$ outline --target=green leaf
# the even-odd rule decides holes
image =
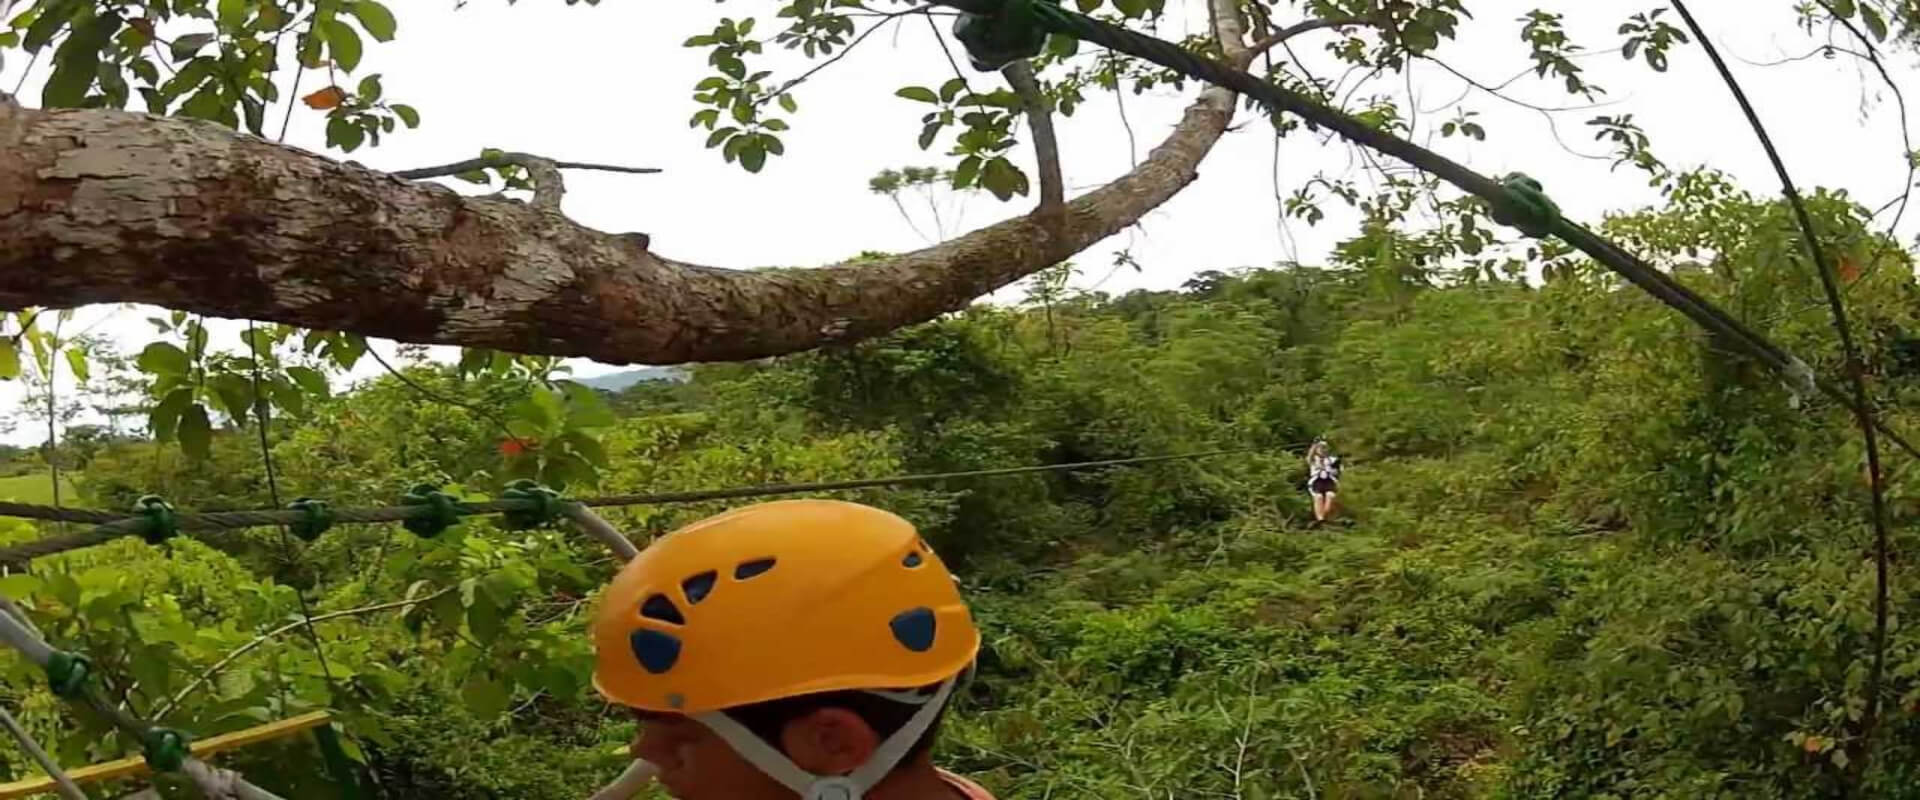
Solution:
[[[217,693],[219,697],[229,700],[235,700],[243,698],[252,693],[257,686],[253,670],[242,668],[227,670],[221,673],[217,681]]]
[[[378,42],[387,42],[393,39],[397,29],[397,23],[389,8],[374,0],[357,0],[349,8],[351,14],[360,22],[362,27]]]
[[[579,676],[559,663],[548,663],[537,670],[539,685],[551,695],[558,697],[571,697],[585,686]]]
[[[249,0],[218,0],[217,23],[221,28],[231,31],[237,31],[244,26],[248,13]]]
[[[0,380],[8,380],[18,378],[21,373],[21,365],[17,346],[13,337],[0,337]]]
[[[188,355],[175,345],[164,342],[153,342],[146,346],[136,360],[136,364],[141,370],[158,375],[185,375],[190,369],[190,361]]]
[[[124,21],[115,14],[91,18],[81,25],[57,49],[54,61],[56,67],[43,88],[42,99],[43,105],[51,108],[81,106],[97,77],[102,51]]]
[[[420,122],[420,116],[416,109],[409,105],[401,104],[393,104],[389,109],[410,129],[418,128]]]
[[[351,736],[340,736],[339,741],[341,749],[347,757],[357,763],[363,764],[367,763],[367,757],[359,744]]]
[[[543,387],[535,389],[525,402],[528,410],[516,415],[534,422],[544,429],[552,429],[566,416],[565,401],[558,393]]]
[[[995,157],[986,162],[981,174],[981,185],[1003,202],[1016,194],[1025,195],[1028,189],[1026,176],[1005,157]]]
[[[164,442],[174,439],[180,419],[187,406],[193,399],[192,389],[180,388],[172,391],[149,412],[149,427],[155,441]]]
[[[941,102],[940,97],[932,90],[925,87],[915,86],[908,86],[895,91],[896,96],[925,103],[937,104]]]
[[[215,40],[216,36],[212,34],[199,33],[183,35],[174,39],[168,47],[175,62],[187,61],[196,55],[201,48]]]
[[[263,129],[266,109],[264,103],[251,96],[242,96],[240,100],[244,113],[248,131],[257,136],[263,135]]]
[[[228,415],[237,420],[245,420],[254,404],[254,391],[250,380],[245,376],[235,373],[222,373],[211,380],[215,395]]]
[[[329,396],[330,392],[329,385],[325,375],[317,370],[302,366],[293,366],[286,369],[287,375],[305,392],[323,398]]]
[[[218,120],[227,107],[220,91],[220,86],[218,82],[210,80],[181,107],[180,114],[187,117],[212,121]]]
[[[1426,53],[1438,46],[1438,33],[1431,28],[1419,27],[1413,27],[1403,31],[1401,42],[1413,53]]]
[[[45,580],[33,575],[17,574],[0,577],[0,594],[8,598],[17,599],[26,598],[39,591],[45,584]]]
[[[1887,38],[1889,32],[1887,22],[1883,15],[1872,5],[1861,5],[1862,19],[1870,34],[1878,41],[1884,42]]]
[[[783,94],[779,96],[777,103],[788,113],[797,113],[797,102],[791,94]]]
[[[183,450],[191,459],[205,459],[210,453],[212,430],[207,410],[202,404],[195,402],[186,408],[181,414],[177,433]]]
[[[38,17],[28,28],[22,42],[22,48],[31,53],[36,53],[52,41],[58,33],[72,22],[76,12],[84,6],[92,5],[88,0],[54,0],[43,5]]]
[[[573,429],[608,427],[616,424],[618,419],[599,392],[583,384],[570,381],[563,384],[567,402],[567,427]]]
[[[749,144],[742,147],[739,156],[741,165],[750,173],[757,173],[763,168],[767,155],[764,145],[759,135],[754,135]]]
[[[505,684],[489,675],[477,671],[462,684],[461,694],[469,709],[477,718],[484,720],[490,719],[505,711],[510,700],[510,693]]]
[[[347,117],[334,117],[329,120],[326,130],[326,138],[327,144],[336,146],[347,152],[351,152],[359,147],[364,140],[365,130],[354,124]]]
[[[609,457],[604,447],[598,440],[582,431],[572,431],[557,440],[586,462],[597,467],[604,466],[608,463]]]
[[[505,628],[504,615],[499,607],[489,598],[478,595],[467,610],[467,619],[469,627],[477,641],[489,645],[496,641]]]
[[[982,167],[982,159],[977,156],[967,156],[953,173],[951,184],[954,189],[964,189],[974,185]]]
[[[710,149],[719,145],[732,136],[739,130],[735,127],[728,126],[716,129],[709,137],[706,143],[706,147]]]
[[[71,370],[77,380],[82,383],[86,383],[90,377],[89,364],[85,350],[75,347],[71,347],[65,350],[66,359]]]
[[[362,101],[370,103],[378,100],[382,93],[382,87],[378,74],[365,76],[358,84],[356,93]]]
[[[316,30],[326,42],[332,59],[340,68],[350,72],[356,68],[360,62],[362,54],[362,43],[358,33],[345,23],[335,19],[330,19],[317,23]]]
[[[153,696],[162,696],[170,692],[171,670],[167,661],[162,655],[164,651],[156,647],[139,648],[128,662],[128,667],[136,679],[143,692]]]

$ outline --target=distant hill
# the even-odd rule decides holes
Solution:
[[[611,392],[618,392],[634,384],[644,381],[664,381],[683,382],[689,379],[685,369],[674,367],[643,367],[637,369],[621,371],[592,377],[576,377],[571,380],[593,388]]]

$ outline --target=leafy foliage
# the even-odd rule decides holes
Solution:
[[[520,475],[567,480],[569,492],[647,492],[1132,456],[1257,443],[1263,452],[1207,461],[848,494],[916,520],[961,572],[986,634],[980,674],[952,722],[942,758],[1008,798],[1157,796],[1824,797],[1838,791],[1857,758],[1871,602],[1860,453],[1842,409],[1789,394],[1751,366],[1729,362],[1682,320],[1590,264],[1547,249],[1542,284],[1487,270],[1458,241],[1382,223],[1359,230],[1328,268],[1203,273],[1180,290],[1105,297],[1036,281],[1028,308],[980,308],[859,345],[764,363],[696,367],[690,380],[603,399],[547,370],[480,354],[457,366],[417,366],[318,398],[269,433],[284,492],[376,504],[423,480],[476,499]],[[425,541],[392,526],[345,525],[295,550],[269,529],[214,535],[157,550],[135,540],[37,562],[33,573],[0,579],[55,643],[94,655],[110,690],[139,712],[209,735],[318,707],[334,708],[383,796],[577,798],[614,771],[631,724],[593,698],[586,616],[614,565],[598,547],[565,529],[512,532],[475,519]],[[1839,363],[1825,319],[1801,312],[1819,292],[1791,241],[1787,211],[1706,172],[1677,175],[1668,207],[1614,217],[1607,229],[1827,372]],[[88,500],[112,507],[157,490],[185,508],[256,507],[267,498],[253,433],[216,427],[202,457],[150,441],[104,443],[78,484]],[[1917,297],[1908,259],[1896,252],[1851,277],[1851,297],[1893,425],[1916,423],[1898,408],[1920,387],[1910,350]],[[1863,793],[1912,798],[1920,728],[1920,637],[1895,625],[1882,729]],[[116,756],[129,746],[57,706],[31,668],[11,659],[0,678],[32,728],[72,763]],[[1297,445],[1324,432],[1347,459],[1345,526],[1307,530]],[[235,764],[293,796],[324,796],[318,752],[297,740],[245,752]],[[1810,199],[1829,248],[1860,264],[1885,253],[1865,210],[1834,194]],[[642,539],[726,507],[709,503],[609,510],[610,521]],[[1913,469],[1889,476],[1898,532],[1920,511]],[[325,619],[316,626],[326,665],[300,632],[298,593]],[[1896,616],[1916,614],[1913,574],[1896,569]],[[150,356],[170,368],[219,360],[184,347]],[[0,522],[6,542],[43,534],[24,522]]]

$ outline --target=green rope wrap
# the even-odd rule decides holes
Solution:
[[[529,480],[521,479],[509,483],[503,492],[503,498],[509,500],[522,500],[532,502],[535,507],[524,510],[506,510],[502,515],[506,527],[513,530],[522,530],[545,526],[557,519],[561,512],[561,497],[558,492]]]
[[[150,545],[158,545],[175,536],[179,533],[178,521],[173,508],[160,497],[156,495],[146,495],[139,498],[134,505],[135,513],[145,518],[139,534]]]
[[[1035,8],[1038,3],[1057,3],[1059,0],[1006,0],[991,16],[968,13],[960,14],[953,27],[953,35],[964,45],[972,65],[981,71],[996,71],[1009,64],[1038,56],[1043,51],[1049,34],[1037,15],[1044,13]]]
[[[50,689],[55,695],[64,699],[73,700],[81,698],[91,671],[91,662],[86,656],[76,653],[61,651],[53,651],[45,667],[49,682]]]
[[[1538,181],[1521,173],[1511,173],[1500,181],[1505,193],[1504,202],[1490,204],[1491,216],[1497,223],[1516,228],[1530,238],[1544,238],[1553,234],[1561,222],[1560,212],[1555,203],[1545,195]]]
[[[301,497],[289,504],[289,509],[303,513],[302,518],[290,524],[289,528],[294,535],[308,542],[314,541],[334,524],[334,516],[328,504],[323,500]]]
[[[405,506],[425,506],[429,513],[407,518],[402,523],[406,529],[423,538],[432,538],[459,522],[461,515],[457,499],[449,494],[439,491],[437,486],[422,483],[417,485],[401,498],[401,504]]]
[[[183,732],[173,729],[156,727],[148,730],[142,738],[144,760],[154,771],[171,773],[179,771],[190,754],[190,737]]]

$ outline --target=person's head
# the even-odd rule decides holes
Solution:
[[[1329,446],[1327,442],[1324,438],[1316,438],[1312,444],[1308,453],[1308,458],[1320,458],[1326,456],[1329,450]]]
[[[606,698],[633,709],[644,725],[634,754],[660,766],[662,783],[683,799],[857,798],[897,768],[922,766],[955,683],[977,654],[980,638],[950,573],[907,521],[885,511],[852,503],[803,500],[758,504],[713,517],[664,536],[623,568],[605,595],[592,632],[599,655],[593,683]]]

